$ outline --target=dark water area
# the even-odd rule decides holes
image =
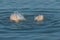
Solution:
[[[0,0],[0,40],[60,40],[60,4],[59,6],[60,2],[59,0],[10,0],[12,1],[8,0]],[[24,17],[28,20],[18,23],[19,24],[10,21],[9,18],[11,14],[13,14],[14,11],[18,11],[19,13],[24,15]],[[45,17],[43,22],[41,23],[40,24],[35,21],[34,22],[34,18],[38,15],[44,15],[44,17]]]

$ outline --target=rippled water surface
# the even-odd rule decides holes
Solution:
[[[8,0],[0,0],[0,40],[60,40],[60,1],[58,0],[10,0],[12,1]],[[10,15],[13,14],[14,11],[18,11],[20,13],[24,15],[24,17],[28,20],[18,23],[19,24],[11,22],[9,19]],[[34,18],[38,15],[44,15],[44,21],[41,23],[40,24],[35,21],[34,22]]]

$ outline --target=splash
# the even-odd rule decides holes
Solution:
[[[43,15],[40,15],[36,16],[34,20],[38,22],[42,22],[44,20],[44,16]]]
[[[11,13],[10,20],[15,22],[18,23],[18,22],[26,20],[23,15],[16,11],[12,14]]]

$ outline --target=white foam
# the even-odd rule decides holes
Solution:
[[[36,16],[34,20],[39,21],[43,21],[44,20],[44,16],[43,15],[40,15]]]
[[[23,15],[16,11],[12,14],[11,13],[10,20],[18,21],[21,20],[26,20]]]

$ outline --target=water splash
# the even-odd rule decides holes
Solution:
[[[20,21],[26,20],[23,15],[16,11],[12,14],[11,13],[10,20],[15,22],[18,23]]]

